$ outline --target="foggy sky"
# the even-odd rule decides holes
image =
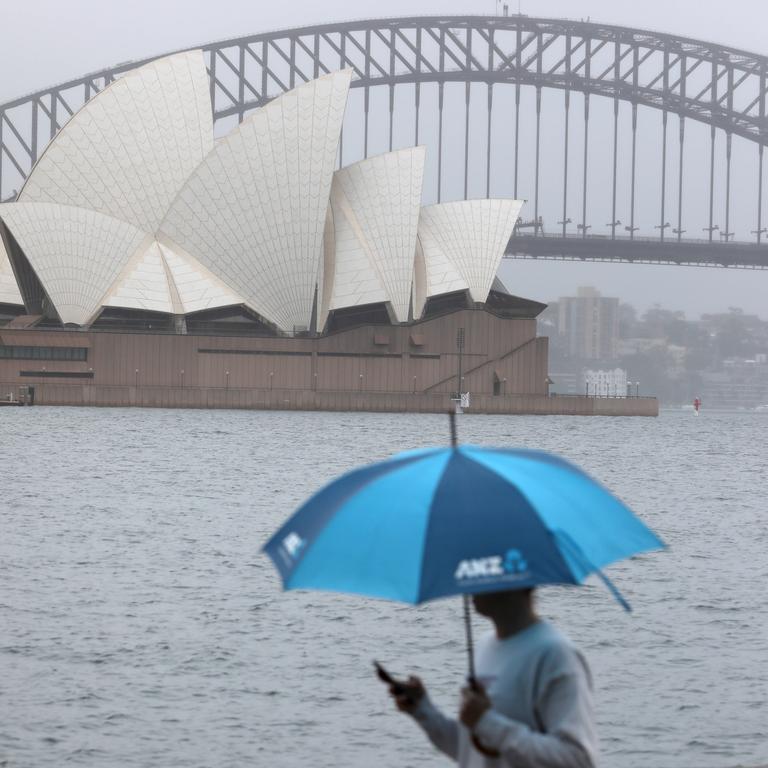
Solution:
[[[380,16],[495,13],[495,0],[475,2],[452,0],[392,0],[385,4],[371,0],[311,2],[307,0],[279,3],[256,0],[65,0],[0,0],[0,103],[29,92],[115,64],[215,40],[301,25]],[[546,301],[573,293],[579,285],[595,285],[606,295],[618,296],[642,309],[657,303],[672,309],[683,309],[691,317],[737,305],[768,319],[768,273],[740,270],[560,262],[510,261],[502,266],[501,275],[511,292]],[[732,0],[727,5],[709,0],[570,0],[521,0],[520,10],[527,15],[585,19],[670,32],[764,53],[768,3],[764,0]],[[735,186],[751,183],[751,158],[734,167]],[[739,239],[748,239],[749,219],[734,212]],[[511,194],[505,186],[494,185],[493,194]],[[545,207],[545,220],[554,221],[555,212]],[[517,13],[517,0],[510,0],[510,13]],[[601,222],[595,222],[595,232],[604,233]]]

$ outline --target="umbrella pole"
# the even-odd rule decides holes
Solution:
[[[464,617],[466,637],[466,643],[468,655],[468,662],[469,680],[471,684],[475,682],[474,648],[473,643],[471,619],[470,596],[464,593],[463,597]]]
[[[470,685],[474,683],[475,679],[474,650],[472,631],[471,616],[470,596],[464,593],[463,598],[463,605],[467,653],[468,651],[468,668]],[[454,410],[448,410],[450,427],[451,445],[455,449],[458,444],[456,422],[456,414]]]
[[[468,656],[468,664],[469,680],[471,684],[474,683],[475,677],[474,654],[471,619],[471,615],[470,596],[464,593],[463,600],[464,622],[465,626],[466,644]],[[449,415],[451,446],[455,449],[458,444],[456,422],[456,414],[454,410],[449,410],[448,415]]]

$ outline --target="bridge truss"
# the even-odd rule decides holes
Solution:
[[[510,170],[514,196],[519,194],[521,91],[527,88],[535,93],[534,115],[523,115],[535,123],[532,182],[523,192],[532,196],[532,234],[511,243],[510,254],[539,258],[612,258],[603,241],[630,242],[634,254],[641,254],[640,243],[646,243],[646,260],[674,263],[706,263],[714,265],[768,266],[768,248],[763,247],[763,153],[768,139],[768,57],[679,36],[587,22],[514,16],[504,17],[420,17],[354,21],[260,34],[204,45],[216,123],[243,119],[250,112],[286,90],[330,71],[351,66],[355,73],[352,88],[362,89],[363,156],[368,156],[372,90],[383,87],[388,93],[388,144],[393,147],[396,89],[405,85],[412,89],[413,142],[419,143],[422,93],[426,87],[437,87],[437,200],[443,198],[446,130],[456,131],[453,119],[447,127],[444,118],[446,88],[464,83],[463,146],[463,195],[468,197],[470,174],[470,116],[473,109],[488,110],[484,175],[486,195],[490,195],[493,161],[492,114],[499,87],[514,89],[513,123],[504,138],[514,145]],[[105,69],[0,105],[0,198],[13,199],[40,153],[72,114],[117,77],[145,61],[137,61]],[[710,128],[708,215],[704,229],[709,249],[691,258],[670,256],[669,245],[684,246],[683,203],[685,190],[686,126],[691,120]],[[542,136],[542,90],[555,89],[563,93],[563,152],[561,237],[539,239]],[[601,239],[589,236],[590,107],[593,96],[605,97],[613,103],[612,167],[609,236]],[[636,216],[638,111],[642,107],[660,111],[662,119],[657,249],[638,237]],[[757,200],[753,247],[733,249],[731,169],[733,137],[744,139],[756,149],[755,195]],[[581,210],[575,225],[583,244],[567,232],[569,200],[573,205],[574,185],[569,177],[572,116],[571,94],[580,94],[583,147],[578,158]],[[617,219],[619,146],[630,145],[628,225]],[[724,229],[715,223],[716,136],[725,137],[725,189],[717,191],[724,200]],[[619,104],[629,104],[632,128],[628,139],[619,133]],[[670,159],[669,120],[677,131],[676,168]],[[487,96],[478,106],[477,83],[486,85]]]

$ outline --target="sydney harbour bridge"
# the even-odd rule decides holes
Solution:
[[[768,253],[763,214],[764,147],[768,141],[768,57],[695,39],[597,23],[512,15],[396,18],[336,23],[260,34],[204,45],[216,125],[227,128],[270,99],[303,82],[344,67],[355,70],[349,109],[354,125],[345,124],[339,155],[344,164],[399,146],[426,143],[433,161],[433,200],[462,197],[488,196],[502,185],[506,194],[528,198],[526,213],[508,247],[509,257],[676,264],[767,269]],[[75,111],[120,75],[148,60],[116,65],[0,105],[0,199],[12,200],[48,142]],[[746,199],[751,225],[733,232],[736,205],[743,218]],[[732,168],[737,150],[745,171],[736,180]],[[694,190],[703,203],[694,209],[685,203]]]

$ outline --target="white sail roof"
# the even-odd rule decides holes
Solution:
[[[108,297],[104,301],[105,306],[121,307],[176,314],[181,314],[180,302],[173,300],[172,283],[167,274],[168,270],[158,242],[153,240],[145,251],[137,255],[135,259],[124,271],[123,276],[116,281],[110,289]]]
[[[439,232],[440,222],[438,217],[423,214],[427,209],[423,207],[419,225],[419,241],[426,271],[426,297],[468,289],[467,281],[453,264],[446,254]]]
[[[137,256],[110,289],[104,306],[138,309],[179,315],[218,307],[242,304],[242,300],[189,256],[153,240],[145,251]]]
[[[337,171],[334,175],[330,199],[335,234],[333,280],[329,310],[383,301],[389,302],[396,320],[404,323],[408,318],[425,159],[425,147],[415,147],[388,153],[366,159]]]
[[[62,323],[87,324],[98,312],[109,289],[137,252],[145,250],[151,238],[137,228],[115,218],[81,208],[47,203],[10,203],[0,206],[0,217],[16,239],[58,313]]]
[[[2,240],[0,237],[0,303],[19,305],[24,303],[20,292],[7,254]]]
[[[174,286],[184,314],[222,307],[244,304],[244,300],[236,293],[192,257],[177,246],[168,246],[161,243],[160,248],[168,269],[168,275]]]
[[[481,303],[486,300],[524,201],[505,199],[482,199],[444,203],[422,208],[419,226],[419,236],[426,264],[428,297],[468,287],[472,300]]]
[[[468,289],[474,301],[485,301],[520,210],[520,201],[479,199],[419,208],[424,167],[424,148],[412,148],[373,157],[333,173],[352,71],[331,73],[285,93],[251,115],[229,135],[214,143],[208,78],[200,50],[168,56],[126,74],[85,105],[60,131],[33,169],[17,202],[0,206],[0,217],[15,237],[64,323],[88,324],[103,305],[181,314],[242,303],[284,331],[309,327],[317,289],[317,316],[321,327],[329,310],[386,301],[396,322],[407,321],[410,304],[418,317],[428,296]],[[0,303],[23,303],[9,261],[0,242]]]
[[[147,232],[154,233],[185,181],[214,145],[209,83],[202,52],[197,50],[172,55],[152,62],[125,74],[84,105],[57,134],[32,170],[19,197],[19,202],[46,202],[87,208],[125,221]]]
[[[243,298],[249,307],[284,330],[309,326],[316,287],[321,279],[324,225],[351,70],[326,75],[289,91],[255,112],[217,144],[186,183],[161,226],[163,232]]]
[[[413,318],[419,318],[423,313],[427,298],[427,281],[426,262],[423,247],[419,238],[417,237],[414,261],[412,292],[412,296]]]

